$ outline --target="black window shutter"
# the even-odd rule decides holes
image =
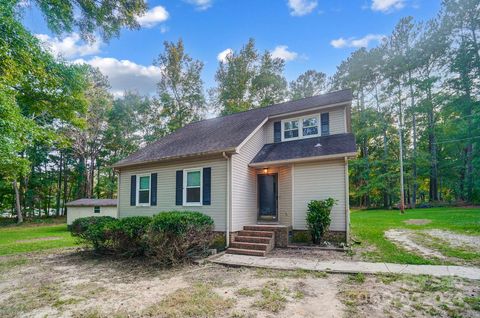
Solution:
[[[150,205],[155,206],[157,205],[157,173],[153,173],[151,174],[150,183]]]
[[[279,121],[275,122],[274,123],[274,142],[281,142],[281,122]]]
[[[322,113],[321,116],[321,135],[329,135],[329,113]]]
[[[183,203],[183,170],[180,170],[176,171],[176,205],[182,205]]]
[[[211,169],[212,168],[208,167],[207,168],[203,168],[203,205],[211,205]]]
[[[130,204],[131,206],[135,206],[136,204],[136,175],[132,175],[131,178],[130,200]]]

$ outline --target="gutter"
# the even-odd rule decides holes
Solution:
[[[260,168],[264,167],[268,165],[276,165],[293,163],[297,163],[315,161],[334,159],[343,158],[356,157],[358,153],[354,152],[348,152],[350,153],[345,153],[330,155],[317,156],[298,158],[287,159],[283,160],[269,161],[254,163],[250,163],[249,166],[252,167]]]
[[[207,152],[201,152],[190,154],[176,156],[172,156],[158,159],[148,160],[139,162],[120,164],[115,164],[110,167],[117,170],[121,168],[130,167],[140,166],[148,164],[162,163],[179,159],[187,159],[209,155],[223,154],[228,153],[235,153],[237,148],[227,148],[229,149],[211,151]]]
[[[230,243],[230,223],[231,207],[230,203],[231,193],[231,168],[230,170],[231,164],[231,158],[224,152],[223,151],[222,156],[226,159],[227,173],[227,183],[226,204],[226,223],[225,221],[226,248],[228,248]]]
[[[350,220],[349,199],[349,186],[348,165],[348,157],[344,157],[345,163],[345,212],[345,225],[346,239],[346,243],[348,244],[350,236]]]

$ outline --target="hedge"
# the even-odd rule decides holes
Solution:
[[[81,218],[74,221],[70,228],[72,235],[79,238],[84,243],[93,247],[95,251],[102,253],[109,253],[117,255],[130,257],[139,256],[147,256],[164,265],[172,265],[190,260],[204,254],[213,241],[213,235],[214,223],[211,217],[198,212],[169,211],[161,213],[153,217],[139,216],[117,219],[110,217],[93,217]]]

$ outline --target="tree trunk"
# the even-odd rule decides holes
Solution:
[[[63,161],[63,153],[64,152],[60,151],[59,170],[57,184],[56,204],[56,215],[57,217],[60,215],[60,211],[61,191],[62,181]]]
[[[428,135],[430,155],[430,174],[429,195],[430,201],[438,201],[438,167],[437,148],[437,144],[435,130],[435,120],[433,102],[431,94],[431,89],[429,86],[428,91],[428,101],[429,105],[428,122],[429,130]]]
[[[417,166],[416,162],[417,156],[417,132],[416,121],[415,104],[415,100],[413,87],[411,70],[409,70],[408,75],[409,79],[410,93],[411,101],[412,119],[413,141],[413,155],[412,162],[413,184],[411,204],[414,209],[416,205],[417,191],[418,187],[417,178]]]
[[[18,184],[16,179],[15,178],[13,182],[13,186],[15,193],[15,205],[17,216],[17,222],[18,224],[23,223],[23,217],[20,202],[20,196]]]

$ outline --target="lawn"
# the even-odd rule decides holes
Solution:
[[[75,240],[67,229],[66,224],[61,224],[57,225],[41,225],[37,226],[27,225],[0,227],[0,255],[5,255],[28,252],[75,246]]]
[[[429,209],[419,209],[407,210],[405,214],[401,214],[395,210],[372,210],[352,211],[351,216],[351,232],[354,239],[361,243],[357,248],[368,260],[396,263],[413,264],[438,264],[443,262],[436,260],[428,259],[399,248],[393,243],[385,238],[384,233],[390,229],[401,229],[420,230],[437,229],[470,235],[480,235],[480,209],[454,208],[433,208]],[[469,253],[443,246],[444,253],[463,259],[480,258],[480,254]],[[406,224],[404,221],[412,219],[422,219],[431,220],[430,224],[416,225]]]

